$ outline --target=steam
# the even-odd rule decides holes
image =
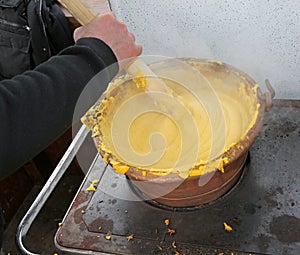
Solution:
[[[129,28],[136,36],[137,41],[143,45],[145,55],[161,55],[173,57],[189,57],[217,59],[232,65],[247,73],[263,87],[264,79],[269,78],[276,91],[277,98],[300,99],[300,16],[297,12],[300,8],[300,2],[291,0],[277,1],[220,1],[215,0],[203,1],[189,0],[185,1],[177,0],[170,1],[148,0],[110,0],[112,10],[116,13],[117,17],[125,21]]]

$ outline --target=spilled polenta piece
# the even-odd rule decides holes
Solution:
[[[223,223],[225,231],[230,232],[233,230],[231,226],[225,222]]]

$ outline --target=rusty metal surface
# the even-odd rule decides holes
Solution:
[[[300,175],[299,171],[300,159],[299,155],[300,147],[300,109],[292,107],[278,107],[275,102],[272,110],[266,116],[265,123],[259,137],[250,151],[250,163],[243,179],[239,186],[228,196],[212,206],[196,212],[174,213],[172,219],[173,227],[178,230],[174,238],[180,242],[195,244],[199,243],[210,246],[223,247],[244,251],[266,254],[300,254]],[[233,232],[226,233],[222,225],[225,221],[233,227]]]
[[[164,237],[165,229],[163,224],[165,217],[170,217],[171,212],[156,209],[156,213],[150,205],[145,208],[140,206],[141,201],[131,202],[117,199],[104,193],[100,187],[111,188],[117,188],[119,182],[125,182],[124,176],[119,175],[114,172],[104,164],[98,155],[95,161],[65,217],[62,224],[57,233],[55,238],[56,246],[65,253],[70,254],[76,253],[83,254],[91,254],[91,250],[95,254],[147,254],[146,251],[150,254],[154,251]],[[85,191],[94,180],[100,180],[96,192],[92,191]],[[119,192],[128,192],[129,196],[134,195],[126,186],[121,183],[118,188]],[[162,221],[157,229],[153,223],[159,219]],[[129,242],[126,237],[131,234],[134,234],[134,239]],[[112,232],[110,241],[105,239],[108,232]],[[134,227],[138,231],[133,231]]]
[[[174,254],[175,250],[184,254],[216,254],[226,250],[230,250],[244,254],[254,253],[275,255],[280,254],[299,255],[300,251],[300,177],[299,169],[300,161],[299,153],[300,149],[300,101],[280,101],[274,100],[273,108],[265,116],[264,125],[259,136],[250,150],[250,162],[246,167],[243,178],[240,182],[231,192],[214,203],[194,211],[169,211],[152,206],[138,199],[130,190],[125,178],[109,170],[99,158],[91,169],[82,187],[64,220],[63,224],[56,235],[56,241],[59,248],[63,251],[71,250],[81,254],[87,253],[91,250],[95,254],[169,254]],[[96,192],[84,190],[95,179],[100,179]],[[231,232],[226,232],[223,225],[224,221],[234,228]],[[111,240],[105,240],[106,231],[112,231]],[[176,231],[175,235],[170,235],[166,232],[168,227]],[[170,218],[170,226],[164,226],[164,218]],[[127,241],[126,236],[134,233],[135,239]],[[127,201],[130,197],[136,200],[135,202]],[[176,240],[176,250],[171,244]]]
[[[89,231],[103,233],[105,234],[110,231],[117,235],[126,236],[133,234],[137,237],[140,237],[155,240],[163,240],[165,228],[164,220],[171,217],[171,212],[166,211],[154,208],[150,205],[144,203],[130,190],[128,185],[121,185],[127,182],[123,175],[116,174],[112,168],[108,167],[101,180],[107,186],[105,190],[109,190],[109,194],[105,194],[102,187],[98,189],[89,204],[83,219]],[[112,193],[111,189],[117,190],[117,193]],[[126,194],[126,200],[120,199],[125,197]],[[98,229],[100,225],[101,230]]]

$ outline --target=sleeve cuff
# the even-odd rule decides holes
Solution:
[[[105,43],[101,40],[97,38],[80,38],[76,43],[76,45],[86,46],[90,48],[98,57],[102,59],[106,66],[109,66],[118,62],[116,57],[111,48]],[[118,70],[115,71],[118,72]],[[113,65],[116,66],[118,65]]]

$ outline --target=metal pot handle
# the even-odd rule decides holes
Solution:
[[[273,87],[271,85],[269,80],[267,78],[265,81],[266,86],[268,91],[264,93],[263,94],[260,88],[258,88],[258,96],[261,100],[265,102],[265,111],[269,111],[271,108],[273,103],[272,100],[275,96],[275,91]]]

